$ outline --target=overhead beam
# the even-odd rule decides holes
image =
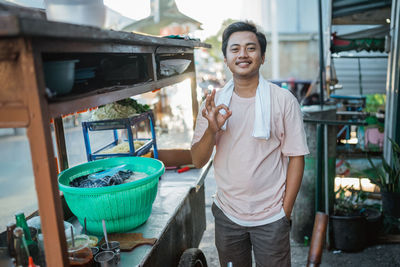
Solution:
[[[386,7],[378,10],[371,10],[363,12],[348,15],[339,17],[333,17],[332,21],[332,25],[378,25],[387,24],[387,19],[390,19],[391,15],[391,9],[390,7]]]
[[[335,0],[337,1],[333,1],[332,8],[332,17],[335,18],[366,12],[371,11],[377,10],[385,8],[390,8],[391,6],[391,0],[381,0],[377,1],[377,0],[373,1],[369,0],[370,1],[360,0]]]

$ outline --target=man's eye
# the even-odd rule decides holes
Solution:
[[[248,50],[250,51],[254,51],[255,49],[255,47],[249,47]]]
[[[232,48],[231,51],[233,52],[237,52],[239,50],[236,48]]]

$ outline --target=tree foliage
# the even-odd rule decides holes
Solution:
[[[208,43],[212,45],[212,47],[209,51],[210,55],[214,58],[216,62],[222,62],[223,60],[223,54],[221,50],[222,40],[222,34],[225,28],[232,23],[236,21],[232,19],[228,19],[224,21],[223,22],[221,26],[221,27],[216,34],[209,37],[205,40],[205,43]]]

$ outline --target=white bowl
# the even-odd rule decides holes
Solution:
[[[183,59],[168,59],[164,60],[160,60],[160,68],[161,74],[165,76],[169,76],[175,74],[175,73],[182,74],[189,66],[191,62],[191,60]]]

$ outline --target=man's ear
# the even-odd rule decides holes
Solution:
[[[225,56],[224,59],[224,63],[227,64],[227,60]]]
[[[265,60],[265,53],[262,57],[262,64],[264,64]]]

